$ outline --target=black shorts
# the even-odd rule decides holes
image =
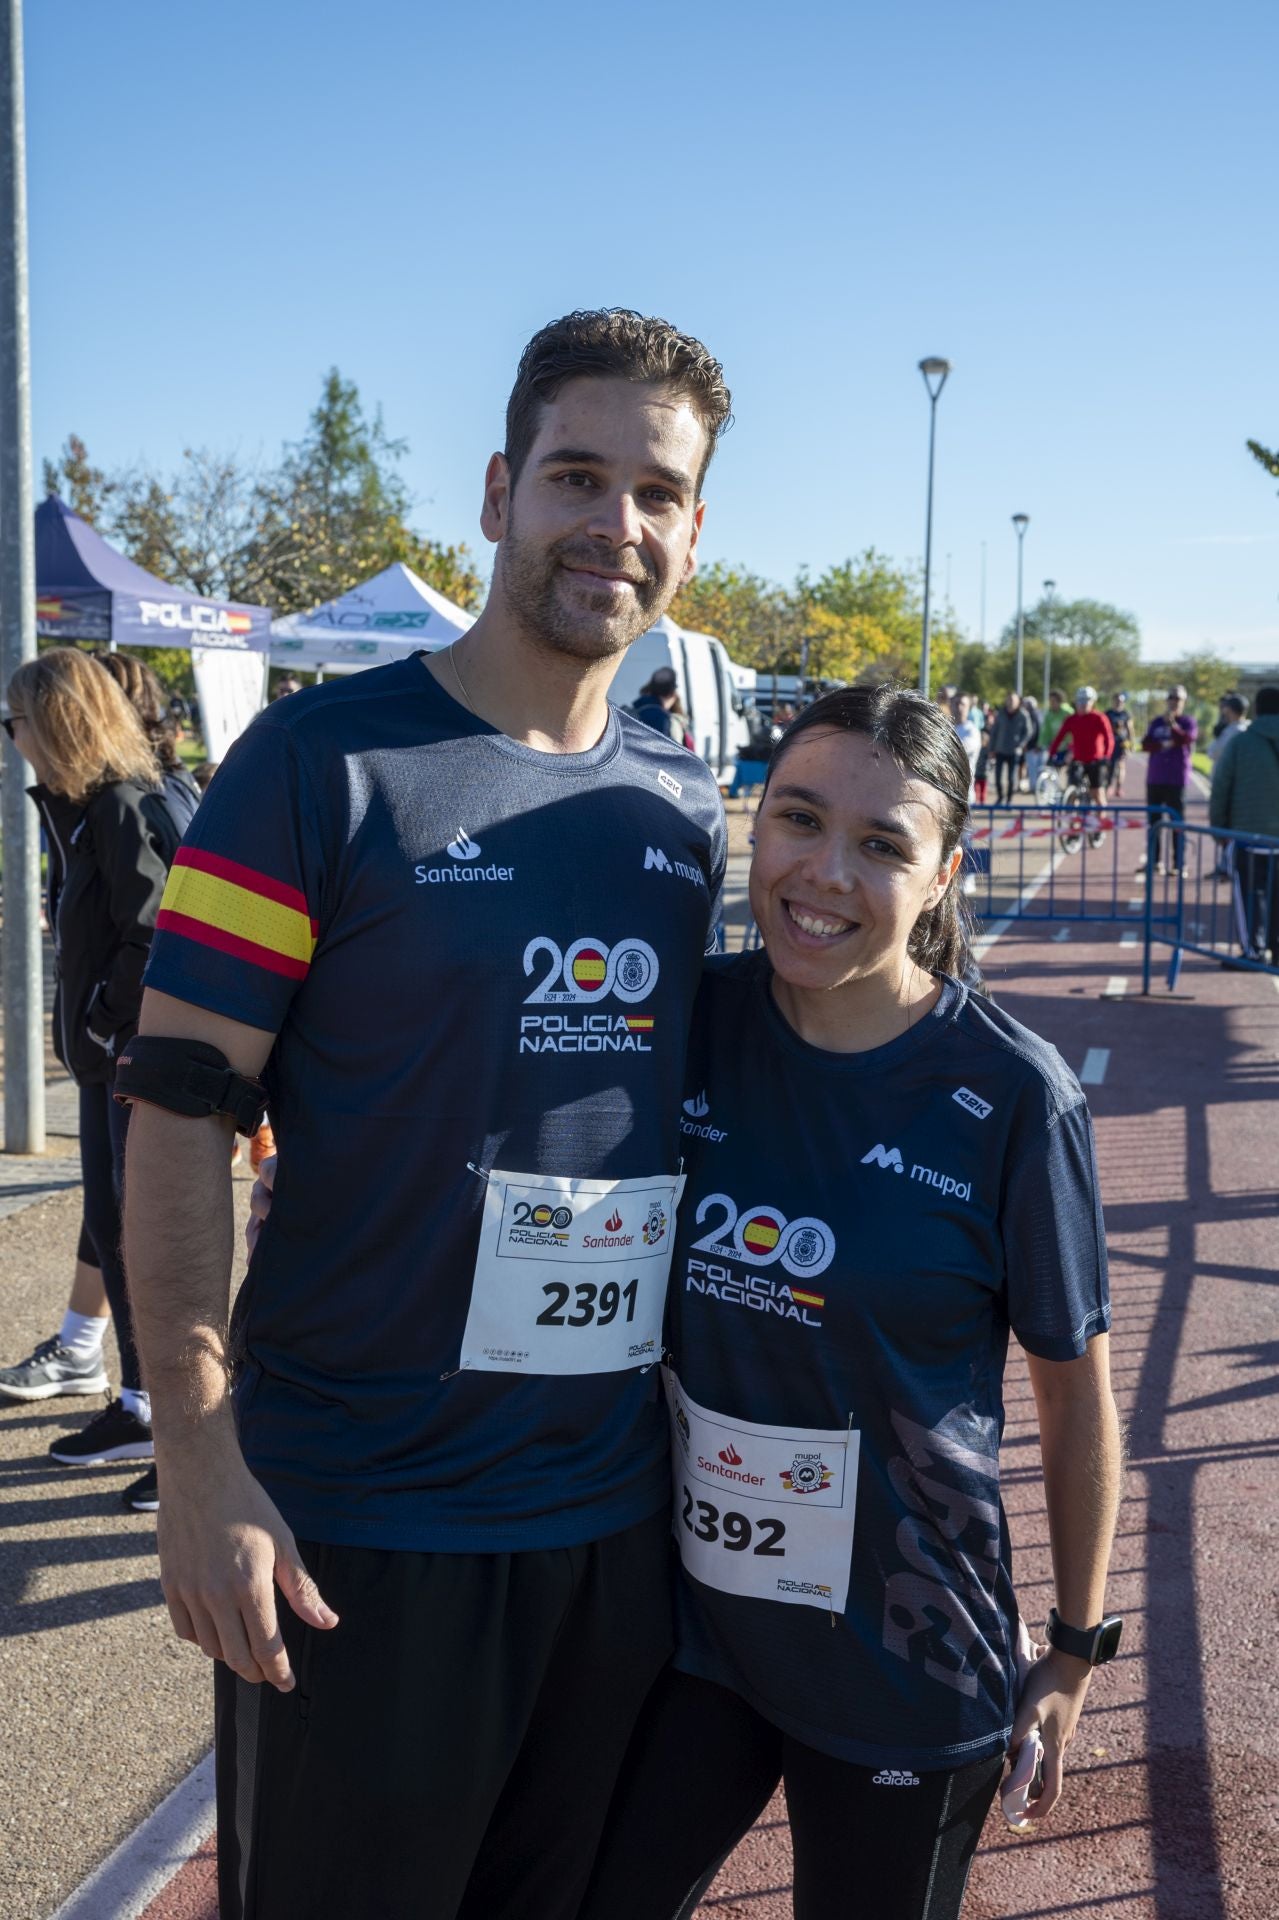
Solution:
[[[643,1524],[589,1545],[506,1554],[418,1553],[298,1543],[304,1562],[341,1623],[327,1632],[305,1627],[277,1594],[281,1625],[298,1681],[292,1694],[246,1683],[221,1662],[216,1667],[219,1912],[223,1920],[391,1920],[418,1914],[439,1920],[571,1920],[577,1911],[619,1767],[641,1705],[671,1649],[671,1546],[666,1509]]]
[[[793,1914],[800,1920],[957,1920],[972,1859],[1005,1764],[999,1756],[940,1772],[856,1766],[830,1757],[784,1734],[732,1691],[671,1669],[664,1674],[646,1706],[624,1767],[579,1920],[691,1920],[716,1872],[784,1780],[794,1851]]]
[[[1092,791],[1097,791],[1109,782],[1110,764],[1106,757],[1086,763],[1076,762],[1071,770],[1074,777],[1086,783]]]

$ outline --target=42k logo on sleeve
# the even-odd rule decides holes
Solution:
[[[535,982],[525,997],[525,1006],[560,1007],[558,1012],[523,1014],[520,1021],[520,1053],[611,1053],[652,1051],[653,1015],[603,1007],[610,1000],[624,1007],[637,1007],[651,995],[659,976],[659,960],[652,946],[638,938],[624,938],[611,947],[592,937],[577,938],[564,951],[549,936],[539,935],[528,941],[523,958],[524,974]]]

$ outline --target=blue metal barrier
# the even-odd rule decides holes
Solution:
[[[1149,860],[1141,872],[1134,871],[1148,847],[1153,821],[1161,811],[1144,805],[1083,805],[973,806],[962,887],[987,936],[1017,922],[1040,921],[1128,926],[1141,933],[1143,952],[1142,993],[1150,990],[1154,932],[1171,933],[1176,920],[1176,904],[1156,897]],[[1139,859],[1129,866],[1126,850],[1136,845]]]
[[[1185,952],[1193,953],[1239,970],[1279,975],[1279,838],[1177,822],[1151,828],[1148,877],[1159,911],[1152,924],[1151,940],[1171,947],[1166,983],[1170,991],[1176,986]]]
[[[1279,839],[1219,831],[1172,817],[1166,809],[1142,805],[1095,806],[1007,805],[973,806],[960,883],[977,923],[977,942],[1014,924],[1033,921],[1128,926],[1140,934],[1142,949],[1142,994],[1150,993],[1156,944],[1171,948],[1166,985],[1175,988],[1184,952],[1198,953],[1249,970],[1279,974]],[[740,938],[743,951],[759,947],[759,930],[749,918]],[[1131,846],[1139,857],[1130,865],[1125,851]]]

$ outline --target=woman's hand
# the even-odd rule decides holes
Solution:
[[[273,1188],[278,1156],[270,1155],[261,1162],[250,1199],[250,1217],[246,1227],[246,1243],[250,1257],[256,1246],[262,1225],[269,1214],[273,1198]]]
[[[1049,1648],[1042,1651],[1029,1670],[1021,1690],[1010,1743],[1014,1754],[1036,1729],[1043,1746],[1043,1791],[1028,1802],[1025,1814],[1026,1823],[1041,1823],[1051,1812],[1062,1794],[1064,1755],[1074,1737],[1093,1670],[1085,1661]]]

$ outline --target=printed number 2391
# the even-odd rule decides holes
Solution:
[[[746,1515],[733,1511],[723,1513],[711,1502],[697,1498],[686,1484],[683,1488],[682,1522],[694,1537],[709,1544],[717,1542],[730,1552],[746,1552],[765,1557],[785,1557],[785,1549],[780,1543],[786,1534],[785,1522],[766,1516],[753,1523]]]
[[[594,1283],[584,1282],[572,1287],[557,1280],[543,1287],[542,1292],[550,1303],[537,1317],[537,1325],[580,1327],[595,1324],[606,1326],[616,1319],[620,1309],[625,1305],[624,1321],[633,1322],[639,1281],[633,1278],[624,1287],[614,1280],[597,1287]],[[563,1312],[572,1297],[575,1303],[572,1313]]]

